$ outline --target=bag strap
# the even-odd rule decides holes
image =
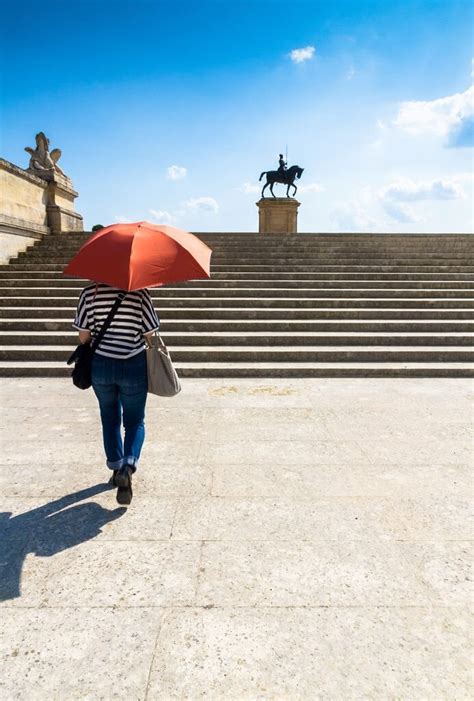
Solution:
[[[159,335],[159,331],[155,330],[154,333],[158,341],[158,345],[164,348],[166,348],[166,346],[160,334]]]
[[[101,327],[97,336],[91,344],[90,350],[92,354],[96,349],[102,339],[114,316],[117,310],[120,305],[126,294],[126,291],[120,291],[107,317],[103,323]]]

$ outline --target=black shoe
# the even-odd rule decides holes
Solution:
[[[115,477],[115,485],[118,487],[116,497],[118,503],[124,505],[129,505],[131,502],[133,494],[132,489],[132,485],[131,468],[128,466],[124,466],[121,470],[116,472]]]
[[[115,487],[117,486],[116,481],[116,475],[118,471],[119,470],[113,470],[112,473],[112,475],[109,480],[109,484],[113,487]]]

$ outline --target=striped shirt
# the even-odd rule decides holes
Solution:
[[[122,359],[129,358],[141,352],[146,346],[142,334],[159,329],[160,323],[147,288],[135,291],[127,292],[97,348],[96,353],[109,357]],[[82,289],[78,302],[75,318],[72,327],[78,330],[91,330],[92,339],[95,338],[112,307],[120,290],[116,288],[102,283],[98,283],[95,299],[96,284],[94,283]]]

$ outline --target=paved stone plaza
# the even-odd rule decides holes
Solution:
[[[130,509],[118,508],[104,463],[97,403],[92,390],[80,391],[66,378],[3,378],[0,384],[3,409],[2,466],[2,625],[0,689],[1,700],[145,699],[286,700],[464,700],[470,698],[469,549],[468,501],[472,490],[472,381],[467,379],[187,379],[180,396],[168,400],[149,395],[146,424],[147,435]]]

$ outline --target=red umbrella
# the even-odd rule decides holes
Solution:
[[[101,229],[92,235],[80,249],[64,270],[63,274],[105,283],[120,289],[128,291],[163,285],[169,283],[210,277],[210,258],[213,251],[193,234],[171,226],[154,224],[145,221],[129,224],[116,224]]]

